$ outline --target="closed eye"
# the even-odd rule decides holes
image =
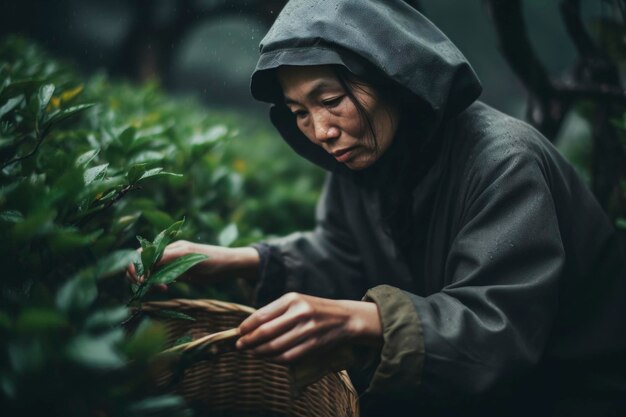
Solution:
[[[335,97],[330,99],[324,100],[322,102],[326,108],[331,108],[338,106],[341,103],[345,96],[346,95],[342,95],[342,96]]]
[[[308,112],[304,110],[295,110],[297,111],[292,111],[292,115],[293,114],[298,118],[303,118],[307,116],[308,114]]]

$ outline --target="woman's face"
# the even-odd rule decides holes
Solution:
[[[338,162],[343,163],[352,170],[360,170],[373,164],[388,148],[394,137],[397,129],[398,111],[395,107],[382,102],[371,87],[360,84],[353,89],[353,94],[369,115],[375,134],[374,139],[366,121],[361,118],[357,108],[347,94],[331,67],[327,66],[285,66],[278,69],[278,78],[282,88],[286,105],[295,115],[298,127],[307,138],[333,156]]]

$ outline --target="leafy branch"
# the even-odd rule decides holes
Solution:
[[[159,267],[159,263],[162,258],[165,248],[177,237],[184,222],[184,219],[173,224],[169,227],[158,234],[155,239],[151,242],[137,235],[137,238],[141,246],[141,256],[139,260],[134,263],[136,274],[140,282],[133,290],[133,295],[126,305],[130,305],[134,302],[141,299],[148,291],[152,287],[156,285],[166,285],[172,283],[188,270],[197,264],[209,258],[202,254],[188,254],[180,257],[170,262],[163,267]]]

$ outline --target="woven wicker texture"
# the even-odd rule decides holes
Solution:
[[[181,380],[174,389],[193,405],[201,410],[204,416],[234,416],[249,417],[272,416],[316,417],[358,417],[358,402],[356,392],[345,372],[331,373],[302,390],[298,395],[294,394],[286,367],[256,358],[250,354],[230,349],[187,367]],[[148,313],[157,310],[177,310],[197,319],[192,321],[158,318],[167,328],[170,346],[180,337],[190,335],[196,340],[206,335],[237,327],[254,309],[245,306],[211,300],[173,300],[165,302],[144,303],[142,310]],[[158,383],[164,385],[172,382],[172,373],[165,372],[160,375]]]

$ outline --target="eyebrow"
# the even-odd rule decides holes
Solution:
[[[307,99],[311,99],[318,95],[325,90],[330,89],[336,88],[338,87],[334,84],[325,80],[320,80],[322,81],[317,82],[306,95]],[[284,96],[284,100],[286,104],[301,104],[297,101],[287,96]]]

